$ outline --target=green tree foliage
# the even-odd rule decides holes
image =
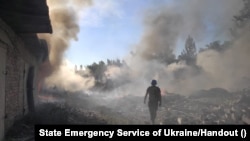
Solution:
[[[113,60],[107,59],[107,66],[114,66],[121,67],[125,65],[126,64],[124,60],[120,60],[120,59]]]
[[[103,90],[109,90],[113,88],[114,86],[114,84],[112,80],[108,79],[108,75],[107,77],[105,73],[106,72],[109,66],[113,66],[120,67],[126,66],[126,65],[125,61],[118,59],[115,60],[107,59],[107,63],[106,65],[104,61],[100,61],[99,63],[94,62],[93,64],[87,66],[87,67],[90,71],[91,75],[95,78],[95,88]]]
[[[222,52],[231,47],[231,42],[230,41],[226,41],[223,43],[221,43],[221,42],[217,40],[217,41],[212,42],[206,45],[206,48],[203,48],[198,51],[200,52],[204,52],[202,51],[211,50],[209,49],[214,50],[215,50],[219,52]]]
[[[170,54],[166,55],[167,54],[163,52],[161,53],[157,53],[159,54],[155,55],[155,58],[161,62],[167,64],[167,65],[175,62],[176,61],[175,56],[174,54]]]
[[[102,81],[104,74],[104,73],[106,70],[106,66],[104,62],[102,61],[100,61],[99,64],[95,63],[95,61],[92,65],[88,65],[87,68],[89,69],[91,73],[94,77],[96,81]]]
[[[190,36],[187,37],[189,38],[187,38],[185,43],[185,47],[181,54],[178,56],[178,60],[185,60],[188,65],[194,64],[196,59],[196,47],[194,39]]]

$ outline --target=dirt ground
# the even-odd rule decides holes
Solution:
[[[124,124],[126,125],[141,124],[145,125],[150,124],[149,115],[147,105],[143,103],[143,97],[127,96],[121,98],[107,99],[104,97],[79,94],[59,96],[48,94],[39,96],[39,101],[36,107],[36,113],[27,115],[22,119],[14,124],[11,129],[7,132],[5,141],[34,141],[34,124],[78,124],[82,125],[91,124],[105,125],[110,124]],[[159,108],[156,121],[156,124],[168,125],[169,124],[215,124],[250,124],[250,91],[244,91],[232,93],[223,93],[223,91],[214,89],[210,91],[204,91],[190,97],[185,97],[174,94],[163,97],[163,102],[162,107]]]

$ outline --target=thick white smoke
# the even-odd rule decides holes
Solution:
[[[93,87],[95,83],[94,77],[91,76],[88,70],[82,70],[82,73],[78,72],[80,73],[75,72],[74,66],[68,61],[66,60],[64,60],[57,71],[45,80],[45,84],[46,83],[48,88],[54,88],[56,87],[57,89],[66,91],[71,92],[82,92],[85,90],[87,90]],[[80,75],[83,74],[84,74],[84,76]]]
[[[143,95],[147,87],[152,79],[157,79],[159,86],[169,92],[184,94],[192,93],[197,90],[219,87],[230,90],[240,89],[246,87],[249,83],[249,63],[247,62],[249,51],[248,34],[242,34],[237,40],[232,38],[229,29],[233,27],[233,16],[238,14],[243,5],[242,1],[228,0],[212,0],[208,1],[202,0],[183,0],[174,2],[170,5],[159,5],[145,12],[144,23],[144,33],[140,40],[134,48],[132,56],[131,54],[125,59],[128,65],[125,69],[112,66],[108,68],[106,74],[118,84],[128,80],[130,82],[119,87],[123,93],[138,95]],[[74,2],[65,1],[65,3],[54,1],[49,5],[53,10],[50,12],[61,13],[56,16],[51,15],[52,21],[60,21],[51,24],[56,26],[54,37],[49,39],[51,47],[50,54],[50,62],[54,67],[61,63],[63,52],[67,49],[70,40],[76,38],[79,31],[77,19],[78,15],[71,15],[81,7],[76,6],[71,7],[67,4],[75,5]],[[175,50],[177,49],[178,42],[184,41],[190,35],[193,37],[198,48],[204,47],[204,43],[209,44],[209,42],[217,40],[232,40],[231,48],[223,52],[218,52],[214,50],[208,50],[198,54],[195,66],[186,65],[186,61],[176,62]],[[64,21],[66,21],[70,23],[65,24]],[[57,16],[61,14],[65,16]],[[56,5],[54,10],[53,5]],[[82,4],[86,6],[87,3]]]
[[[209,1],[193,0],[182,0],[174,3],[173,5],[160,5],[151,11],[146,12],[145,19],[145,31],[139,43],[135,46],[133,54],[125,60],[128,62],[130,74],[132,77],[130,85],[128,86],[126,90],[133,89],[133,93],[141,95],[145,93],[146,86],[150,85],[150,81],[153,79],[157,79],[161,88],[169,92],[184,94],[189,94],[195,91],[203,89],[208,89],[218,87],[230,90],[240,89],[249,86],[249,71],[250,69],[248,60],[249,52],[249,35],[243,35],[236,40],[231,37],[230,30],[233,26],[233,16],[238,14],[243,5],[242,1],[228,0],[213,0]],[[188,65],[184,62],[173,62],[176,58],[174,52],[180,40],[184,41],[189,35],[193,36],[197,45],[205,42],[209,45],[209,41],[222,40],[232,40],[232,47],[223,53],[211,50],[208,50],[198,54],[195,67]],[[206,46],[197,46],[201,48]]]
[[[53,30],[53,34],[39,34],[40,38],[46,39],[49,47],[49,58],[45,63],[41,65],[40,70],[39,79],[40,83],[46,82],[45,85],[50,87],[51,86],[57,84],[62,87],[66,88],[67,90],[71,90],[83,88],[87,88],[92,84],[86,84],[85,82],[90,80],[84,80],[82,77],[81,79],[77,76],[70,72],[68,68],[63,64],[62,64],[65,51],[70,47],[70,42],[73,40],[78,40],[78,34],[80,30],[79,21],[80,16],[84,9],[92,4],[92,0],[70,0],[72,1],[64,0],[46,0],[49,8],[49,14]],[[68,72],[72,78],[65,78]],[[79,85],[75,85],[78,81]],[[43,81],[47,78],[48,80]],[[69,80],[69,82],[65,81]],[[85,85],[87,86],[82,86]]]

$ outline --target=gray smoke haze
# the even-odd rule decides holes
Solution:
[[[250,81],[249,82],[250,74],[250,63],[246,60],[249,60],[249,56],[250,50],[249,45],[249,41],[250,37],[248,32],[247,34],[243,34],[237,39],[233,41],[233,47],[228,50],[222,53],[219,53],[211,50],[209,51],[204,52],[198,55],[198,57],[197,64],[203,68],[206,73],[207,83],[210,82],[207,86],[212,87],[219,87],[224,88],[228,90],[238,90],[249,87]]]
[[[149,86],[152,79],[157,79],[162,90],[172,93],[188,94],[201,89],[208,89],[216,87],[220,87],[229,90],[240,89],[246,87],[249,83],[249,63],[245,60],[248,60],[249,48],[249,37],[247,32],[236,39],[231,38],[230,30],[234,25],[233,20],[233,16],[237,15],[243,6],[243,1],[227,0],[212,0],[208,1],[194,0],[183,0],[176,1],[169,5],[155,4],[153,8],[149,9],[145,13],[143,22],[144,26],[144,33],[139,41],[134,47],[131,53],[125,59],[129,67],[121,68],[113,66],[109,67],[106,73],[117,83],[121,83],[124,81],[131,81],[121,86],[111,93],[123,93],[123,95],[131,94],[136,95],[144,95],[147,86]],[[46,37],[49,41],[50,49],[50,64],[56,68],[61,64],[63,52],[68,48],[70,40],[77,39],[77,34],[79,31],[79,27],[77,23],[78,17],[75,10],[89,5],[92,1],[75,1],[71,2],[65,1],[52,1],[48,3],[51,8],[51,18],[54,29],[54,34]],[[232,40],[232,47],[223,53],[212,50],[208,50],[198,54],[196,64],[199,68],[187,65],[184,61],[178,62],[174,62],[176,58],[175,53],[179,42],[184,42],[189,34],[193,37],[198,48],[206,47],[202,43],[210,44],[209,43],[216,40]],[[73,7],[68,5],[73,3]],[[93,77],[90,81],[93,82]]]
[[[182,0],[174,2],[174,5],[167,5],[156,7],[151,10],[147,11],[144,19],[145,27],[145,33],[143,36],[141,41],[136,49],[143,57],[150,59],[155,58],[164,59],[168,59],[173,57],[173,51],[176,47],[177,42],[180,40],[185,40],[188,35],[192,35],[197,43],[205,40],[211,36],[216,39],[216,37],[220,38],[228,36],[230,31],[229,30],[233,24],[232,20],[233,16],[237,14],[242,7],[242,2],[233,0],[219,0],[221,1],[213,0],[208,1],[192,0]],[[154,54],[160,54],[160,56],[154,56]]]
[[[49,43],[50,47],[50,53],[48,66],[52,66],[53,74],[46,79],[47,86],[51,87],[55,86],[71,92],[85,91],[83,93],[91,94],[94,97],[83,95],[92,105],[96,105],[89,109],[93,112],[95,106],[99,108],[102,114],[106,112],[106,107],[117,110],[123,118],[129,115],[128,118],[135,119],[142,121],[147,117],[146,108],[141,97],[145,95],[147,86],[148,87],[152,79],[156,79],[163,95],[167,93],[175,93],[184,95],[188,95],[203,89],[218,88],[223,88],[229,91],[246,88],[250,86],[250,64],[249,60],[250,48],[250,35],[249,28],[240,33],[237,38],[231,37],[230,30],[234,25],[233,20],[233,16],[237,15],[243,4],[241,0],[182,0],[174,1],[171,5],[155,4],[153,8],[145,12],[143,23],[144,31],[140,41],[133,47],[132,53],[125,58],[127,66],[119,67],[114,65],[108,66],[105,75],[112,80],[116,87],[111,91],[89,91],[91,87],[95,85],[95,80],[88,70],[84,70],[82,74],[90,77],[82,77],[74,72],[73,67],[70,68],[67,63],[63,63],[63,53],[69,46],[70,40],[77,39],[77,33],[79,32],[78,17],[74,10],[84,7],[90,4],[79,0],[73,2],[79,2],[75,8],[68,5],[70,2],[66,0],[50,0],[49,5],[51,9],[51,16],[54,33],[45,37]],[[180,42],[184,43],[189,34],[193,37],[198,48],[206,47],[203,43],[208,44],[213,41],[220,40],[230,40],[232,44],[228,49],[223,52],[219,52],[215,50],[207,50],[197,54],[195,65],[189,65],[184,61],[175,62],[176,58],[175,52]],[[88,105],[87,101],[77,101],[78,99],[73,103],[84,103],[84,109],[87,109]],[[128,95],[139,96],[140,101],[134,97],[125,97]],[[111,116],[117,116],[112,113]]]
[[[64,61],[63,56],[65,52],[69,47],[70,45],[70,41],[74,40],[78,40],[77,35],[80,31],[79,22],[80,15],[83,9],[91,5],[93,1],[89,0],[70,0],[72,1],[64,0],[47,0],[47,2],[49,9],[49,13],[52,26],[53,30],[53,34],[39,34],[40,39],[41,38],[46,39],[47,42],[49,47],[49,57],[47,61],[40,68],[40,74],[41,78],[39,79],[44,79],[44,77],[52,77],[47,79],[51,80],[49,81],[45,81],[48,83],[45,85],[54,85],[56,84],[55,80],[63,80],[63,78],[56,78],[59,77],[66,77],[61,75],[65,70],[65,65],[61,63]],[[76,78],[76,76],[72,76],[75,73],[68,73],[71,77]],[[51,82],[52,78],[54,79],[54,83],[52,84],[51,84],[47,82]],[[70,86],[66,86],[61,84],[60,86],[63,86],[68,88]],[[80,82],[85,81],[80,79],[79,83]],[[78,79],[74,80],[78,81]],[[61,83],[60,81],[57,83]],[[70,82],[69,85],[71,85]],[[62,69],[64,70],[59,70]],[[39,80],[42,81],[44,80]]]
[[[230,90],[240,89],[249,86],[249,71],[250,69],[248,59],[249,61],[249,37],[247,33],[233,40],[230,33],[230,29],[234,25],[233,20],[233,16],[237,15],[243,6],[242,1],[228,0],[212,0],[208,1],[194,0],[182,0],[170,5],[165,5],[157,6],[146,12],[144,23],[145,25],[145,31],[141,41],[134,47],[133,54],[126,59],[130,67],[130,73],[132,77],[132,81],[138,91],[139,94],[144,94],[146,86],[150,85],[150,81],[153,79],[157,79],[162,90],[172,93],[189,94],[195,91],[203,89],[208,89],[218,87]],[[198,53],[196,65],[201,69],[187,65],[185,62],[171,63],[175,59],[174,52],[179,41],[186,42],[184,41],[190,34],[194,39],[197,47],[206,47],[204,46],[198,46],[202,43],[210,44],[209,42],[217,40],[232,40],[232,48],[228,49],[226,52],[220,53],[216,51],[209,50],[199,54]]]
[[[71,40],[77,40],[77,34],[79,33],[80,29],[78,21],[79,19],[80,10],[91,4],[91,0],[81,0],[83,1],[77,0],[70,1],[64,0],[47,0],[47,2],[49,9],[49,13],[53,30],[53,34],[45,35],[43,34],[38,36],[41,38],[45,38],[47,41],[49,45],[49,60],[53,68],[55,68],[59,67],[63,59],[64,52],[66,51],[69,46]]]
[[[94,77],[89,74],[91,73],[87,70],[83,70],[78,74],[75,72],[74,65],[70,64],[71,63],[66,60],[63,60],[61,65],[60,66],[57,71],[47,78],[45,80],[46,88],[50,89],[55,87],[61,90],[67,91],[70,92],[79,92],[90,89],[90,88],[94,86],[95,82]],[[89,75],[89,77],[82,77],[82,75]]]

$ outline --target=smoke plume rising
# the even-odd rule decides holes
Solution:
[[[232,48],[229,49],[222,53],[219,53],[215,51],[210,50],[202,53],[198,55],[197,64],[203,68],[207,75],[208,80],[207,80],[207,84],[209,82],[211,86],[209,87],[219,87],[224,88],[228,90],[237,90],[249,87],[250,81],[249,82],[250,70],[250,63],[245,60],[249,60],[249,52],[250,54],[249,45],[249,36],[250,38],[249,33],[244,35],[233,41],[233,43]],[[208,81],[210,79],[210,82]]]
[[[144,32],[140,40],[133,48],[133,54],[125,58],[129,67],[123,68],[109,67],[106,73],[115,81],[113,82],[119,84],[124,81],[129,82],[119,87],[123,93],[132,94],[144,94],[147,87],[152,79],[157,79],[161,88],[169,92],[184,94],[190,93],[202,89],[208,89],[216,87],[232,90],[248,87],[249,83],[249,70],[250,66],[248,62],[249,47],[249,33],[242,33],[239,37],[235,38],[231,37],[230,28],[234,27],[233,17],[239,13],[243,6],[243,1],[227,0],[212,0],[208,1],[194,0],[184,0],[180,1],[176,1],[168,5],[159,4],[145,12],[144,23]],[[49,64],[52,66],[52,70],[56,70],[61,63],[64,51],[68,48],[70,40],[77,39],[77,34],[79,31],[78,20],[78,16],[75,11],[92,3],[89,1],[74,1],[70,2],[66,1],[48,1],[54,33],[51,35],[45,36],[50,46]],[[231,47],[224,52],[219,52],[211,49],[197,54],[195,65],[189,65],[184,61],[176,61],[177,57],[174,52],[178,49],[179,42],[183,42],[190,35],[193,37],[197,48],[205,48],[204,44],[208,44],[213,41],[220,40],[224,41],[229,40],[232,42]]]
[[[161,5],[152,10],[146,12],[144,23],[145,23],[145,27],[144,34],[139,43],[135,47],[134,51],[135,53],[127,59],[132,75],[135,74],[132,81],[136,82],[140,78],[144,83],[137,85],[136,89],[145,90],[145,84],[150,85],[151,79],[157,79],[159,82],[159,86],[170,92],[185,94],[191,93],[198,90],[218,87],[230,90],[234,90],[249,87],[249,72],[250,68],[248,60],[249,58],[249,35],[247,34],[242,35],[236,39],[232,38],[229,29],[234,26],[233,20],[233,16],[237,15],[242,8],[243,4],[242,1],[228,0],[222,0],[218,1],[214,0],[209,1],[191,0],[176,1],[173,5]],[[210,41],[221,40],[228,40],[232,41],[232,47],[221,53],[215,50],[208,50],[198,54],[195,66],[187,65],[185,61],[178,62],[174,61],[177,56],[173,55],[179,41],[183,42],[189,35],[194,37],[196,45],[206,42],[207,45]],[[206,47],[204,46],[198,46],[200,49]],[[144,94],[144,91],[139,92]]]
[[[50,61],[52,67],[55,69],[60,66],[61,62],[62,62],[64,53],[67,49],[69,46],[71,40],[78,40],[77,35],[80,30],[78,20],[80,12],[80,10],[87,6],[91,4],[91,0],[82,0],[84,1],[76,0],[71,1],[63,0],[47,0],[47,2],[49,9],[49,13],[53,30],[53,34],[40,35],[39,34],[40,38],[45,38],[49,45],[49,63]]]
[[[144,32],[140,40],[134,47],[131,53],[125,59],[127,66],[122,67],[114,65],[109,65],[104,75],[113,82],[114,86],[110,91],[103,91],[102,87],[100,92],[94,91],[95,92],[87,91],[94,86],[96,81],[89,71],[82,72],[89,77],[83,77],[76,73],[68,67],[68,62],[64,63],[62,58],[64,51],[68,48],[70,40],[77,39],[77,33],[79,32],[78,17],[75,10],[83,7],[76,5],[72,7],[68,5],[69,3],[84,2],[80,0],[72,2],[59,0],[51,0],[49,4],[51,11],[51,18],[54,29],[53,35],[43,36],[48,42],[50,46],[50,54],[49,59],[42,68],[44,73],[51,74],[45,81],[48,87],[56,86],[70,92],[81,91],[85,93],[94,94],[87,101],[101,109],[101,114],[105,113],[107,107],[115,109],[124,117],[128,113],[132,113],[129,117],[138,118],[141,122],[145,118],[144,114],[138,112],[145,113],[145,106],[141,97],[145,95],[147,86],[148,87],[152,79],[156,79],[163,95],[166,93],[175,93],[187,95],[203,89],[222,88],[229,91],[233,91],[238,89],[249,88],[250,80],[250,65],[249,61],[250,46],[250,36],[249,29],[243,29],[241,33],[236,37],[232,37],[229,29],[234,27],[233,16],[238,14],[243,5],[242,1],[230,0],[183,0],[175,1],[170,5],[159,4],[145,12],[144,23]],[[184,42],[189,34],[193,37],[197,48],[204,48],[206,44],[218,40],[230,40],[230,46],[224,51],[218,51],[211,48],[197,54],[194,64],[189,64],[184,60],[178,60],[175,52],[178,48],[179,42]],[[72,103],[84,103],[84,110],[89,105],[81,101],[75,101]],[[191,101],[192,106],[197,106],[197,103]],[[179,110],[179,102],[174,105]],[[178,122],[181,123],[181,118],[177,118]],[[125,97],[132,94],[135,97]],[[175,111],[169,114],[179,113]],[[137,100],[135,96],[140,96]],[[81,5],[86,6],[85,2]],[[98,83],[100,87],[104,86]],[[94,69],[98,70],[98,66]],[[89,109],[93,110],[93,106]],[[112,112],[111,116],[114,116]]]
[[[47,0],[47,2],[49,9],[49,14],[53,30],[53,34],[39,34],[40,39],[41,38],[46,39],[49,49],[49,57],[47,61],[43,64],[40,67],[40,76],[39,80],[41,81],[52,74],[56,76],[52,76],[51,77],[55,78],[55,80],[60,80],[60,78],[57,79],[54,77],[59,76],[61,77],[60,73],[64,71],[59,69],[61,68],[65,68],[65,66],[60,67],[62,64],[63,59],[63,55],[70,45],[70,41],[74,40],[78,40],[77,35],[78,34],[80,30],[79,23],[79,19],[81,11],[82,10],[86,7],[91,5],[93,1],[89,0],[70,0],[72,1],[64,0]],[[57,70],[59,74],[58,76],[57,74]],[[49,82],[51,81],[46,81]],[[46,84],[49,85],[51,84]]]

